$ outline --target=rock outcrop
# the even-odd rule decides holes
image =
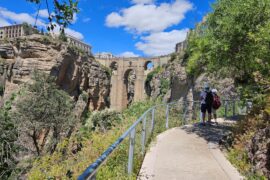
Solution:
[[[72,97],[77,101],[82,93],[86,93],[86,104],[89,110],[99,110],[109,106],[108,98],[110,89],[110,79],[109,75],[103,67],[90,56],[82,54],[76,47],[71,46],[66,43],[50,37],[42,35],[33,35],[31,36],[23,37],[9,41],[0,41],[0,74],[4,80],[1,84],[5,86],[4,99],[8,98],[12,92],[16,91],[20,85],[31,80],[31,73],[35,70],[46,72],[56,77],[56,83]]]
[[[233,78],[226,78],[211,74],[203,73],[196,77],[192,77],[188,75],[186,71],[186,67],[184,61],[184,57],[183,52],[172,57],[171,61],[159,72],[153,75],[150,82],[147,82],[148,87],[146,87],[147,93],[150,97],[154,99],[160,96],[163,96],[163,102],[176,101],[185,101],[187,113],[187,121],[197,117],[197,111],[199,107],[199,102],[193,102],[196,101],[200,101],[200,94],[203,89],[205,82],[209,83],[211,87],[217,89],[219,94],[222,99],[233,99],[237,97],[237,94]],[[164,81],[169,83],[169,87],[164,89]]]
[[[270,179],[270,127],[267,127],[267,128],[259,130],[254,136],[251,141],[247,147],[248,155],[249,159],[250,159],[253,166],[253,170],[261,175],[263,175]]]
[[[205,83],[209,83],[211,87],[217,89],[222,99],[229,99],[237,97],[237,94],[233,79],[228,77],[229,78],[220,77],[212,74],[210,75],[206,73],[202,73],[196,77],[190,77],[186,72],[186,68],[183,62],[183,56],[178,56],[168,63],[164,70],[159,73],[155,74],[152,78],[149,84],[150,93],[148,93],[152,98],[156,98],[162,94],[162,80],[168,80],[170,83],[170,87],[167,94],[171,95],[169,98],[165,98],[169,101],[187,100],[190,101],[195,100],[193,101],[199,100],[199,95],[202,90]]]

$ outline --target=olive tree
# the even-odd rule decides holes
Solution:
[[[48,133],[51,132],[50,142],[47,151],[53,152],[56,147],[58,142],[60,141],[61,133],[67,131],[70,126],[73,125],[74,121],[72,114],[73,103],[70,97],[65,91],[59,90],[55,82],[54,78],[44,73],[39,73],[35,72],[33,76],[33,82],[26,85],[23,91],[19,97],[16,103],[12,117],[18,126],[19,134],[23,134],[32,140],[32,144],[34,145],[37,155],[40,155],[42,151],[44,146],[44,141],[40,143],[39,139],[42,134],[47,137]]]

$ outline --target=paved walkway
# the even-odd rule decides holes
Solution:
[[[187,126],[171,129],[159,135],[146,155],[138,179],[141,180],[211,180],[234,180],[243,179],[237,171],[224,156],[218,147],[218,141],[229,129],[231,127],[225,124],[223,119],[219,119],[219,125],[202,127],[197,125],[191,126]]]

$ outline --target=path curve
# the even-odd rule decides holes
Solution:
[[[233,167],[220,150],[218,146],[218,140],[226,131],[226,126],[221,125],[223,121],[221,118],[218,126],[205,127],[197,126],[187,126],[171,129],[161,134],[157,137],[156,142],[153,142],[151,147],[146,155],[140,172],[138,178],[140,180],[236,180],[243,179],[236,169]]]

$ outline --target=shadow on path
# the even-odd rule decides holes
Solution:
[[[208,125],[204,126],[198,123],[193,125],[188,125],[181,128],[181,129],[185,130],[188,134],[195,134],[202,138],[204,138],[208,143],[210,142],[216,144],[218,144],[220,140],[221,139],[226,135],[232,131],[232,126],[236,121],[235,119],[231,120],[225,120],[220,118],[219,120],[218,118],[218,124],[210,124],[212,125],[206,124]]]

